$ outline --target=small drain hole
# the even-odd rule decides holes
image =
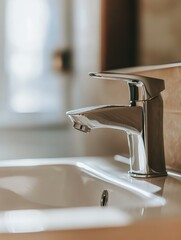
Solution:
[[[101,197],[100,204],[101,207],[104,207],[108,205],[108,201],[109,195],[107,190],[104,190]]]

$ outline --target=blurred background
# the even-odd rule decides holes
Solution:
[[[88,72],[142,65],[160,64],[180,61],[181,57],[180,41],[181,37],[181,1],[177,0],[113,0],[0,0],[0,159],[83,156],[88,155],[109,155],[127,152],[127,143],[123,134],[113,130],[97,130],[87,134],[80,133],[71,128],[71,124],[65,114],[67,110],[94,105],[116,103],[128,104],[126,88],[119,83],[119,86],[108,81],[95,80],[88,77]]]

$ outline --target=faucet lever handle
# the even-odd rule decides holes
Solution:
[[[154,97],[159,95],[161,91],[165,90],[164,80],[161,79],[148,77],[124,73],[112,72],[102,72],[96,73],[91,72],[89,75],[95,78],[111,80],[120,80],[128,83],[129,88],[130,102],[132,103],[138,101],[143,101],[148,100]]]

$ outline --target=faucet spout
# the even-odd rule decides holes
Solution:
[[[141,133],[142,129],[142,111],[141,107],[122,106],[118,105],[102,105],[104,106],[89,107],[71,111],[67,112],[68,117],[69,116],[73,123],[73,127],[78,130],[85,132],[90,132],[91,129],[100,128],[110,128],[123,130],[129,134],[133,133],[137,134]]]
[[[109,128],[121,130],[126,132],[128,141],[130,156],[130,175],[136,177],[151,177],[166,176],[167,174],[165,166],[163,133],[163,101],[160,93],[158,93],[164,89],[164,84],[163,80],[157,79],[152,79],[144,77],[117,74],[109,73],[102,73],[93,75],[99,78],[104,77],[108,79],[112,79],[116,80],[118,79],[127,81],[128,83],[130,94],[130,103],[128,106],[114,105],[107,105],[83,108],[67,112],[68,115],[73,123],[73,127],[78,130],[86,133],[91,131],[91,129],[102,128]],[[157,84],[158,81],[158,88],[156,88]]]
[[[109,128],[121,130],[126,132],[127,136],[130,153],[130,175],[137,177],[144,177],[165,176],[166,172],[164,158],[163,135],[162,125],[159,121],[162,120],[162,113],[160,113],[162,102],[161,96],[157,97],[151,101],[147,101],[143,102],[137,106],[103,105],[104,106],[89,107],[75,110],[67,112],[67,114],[73,123],[73,127],[78,130],[86,133],[91,131],[91,129],[102,128]],[[157,109],[156,114],[150,113],[153,103],[154,105],[154,110]],[[146,116],[144,110],[145,108],[149,109]],[[159,120],[158,122],[154,119],[158,118]]]

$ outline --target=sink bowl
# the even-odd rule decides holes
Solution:
[[[136,179],[134,183],[132,179],[126,179],[127,174],[121,176],[123,177],[116,176],[116,170],[119,171],[115,164],[113,168],[115,175],[113,176],[104,169],[102,170],[98,168],[99,164],[93,165],[87,162],[82,159],[82,161],[61,161],[53,163],[50,165],[26,166],[13,166],[0,168],[0,211],[27,209],[39,209],[62,208],[88,207],[99,206],[116,207],[122,209],[132,210],[138,208],[157,206],[163,205],[164,199],[157,196],[143,189],[136,185]],[[160,189],[147,182],[147,188],[153,188],[152,191],[157,191]],[[107,170],[111,171],[111,167],[107,166]],[[93,163],[95,160],[90,163]]]
[[[125,162],[125,158],[122,158],[122,163],[116,161],[112,158],[85,157],[87,158],[48,159],[5,160],[0,162],[0,232],[26,232],[59,229],[91,227],[99,227],[123,225],[137,217],[142,216],[146,209],[158,209],[165,205],[165,199],[157,193],[162,189],[159,185],[152,184],[151,182],[134,179],[127,174],[129,167]]]

